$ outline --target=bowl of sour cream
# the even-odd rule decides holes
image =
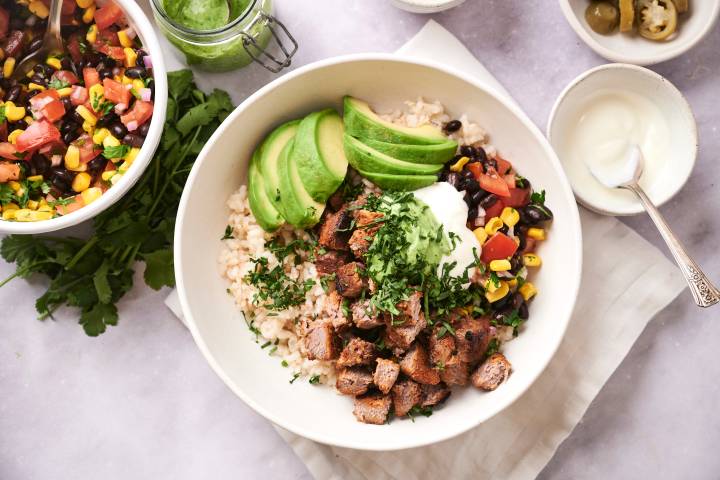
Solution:
[[[661,75],[645,68],[627,64],[609,64],[594,68],[580,75],[562,92],[552,109],[548,123],[547,136],[560,158],[578,201],[591,210],[610,215],[631,215],[643,212],[643,208],[634,195],[629,191],[607,188],[594,178],[590,170],[591,165],[611,165],[634,144],[639,146],[645,158],[645,167],[640,183],[655,204],[661,205],[673,197],[684,186],[694,166],[697,154],[698,142],[696,122],[689,104],[680,91]]]

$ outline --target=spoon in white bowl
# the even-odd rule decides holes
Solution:
[[[624,158],[604,164],[592,164],[587,166],[595,178],[608,188],[623,188],[636,194],[666,243],[688,284],[696,304],[701,307],[708,307],[720,302],[720,291],[711,282],[697,264],[686,251],[661,214],[638,183],[643,171],[644,159],[640,146],[631,143]]]
[[[41,46],[22,60],[22,62],[15,67],[13,77],[17,80],[24,78],[28,72],[34,68],[38,63],[43,63],[48,56],[63,52],[63,42],[61,34],[61,16],[63,0],[51,0],[50,5],[48,18],[47,29],[43,37],[43,42]]]

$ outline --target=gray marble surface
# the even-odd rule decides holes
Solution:
[[[188,333],[161,303],[166,293],[137,288],[121,302],[121,324],[96,340],[85,337],[70,310],[45,323],[34,321],[33,300],[43,291],[40,282],[14,281],[0,291],[0,479],[253,478],[311,479],[306,469],[266,422],[237,399],[208,368]],[[590,407],[585,416],[542,473],[540,479],[599,478],[715,479],[720,473],[720,423],[716,410],[720,397],[716,381],[720,374],[715,339],[720,338],[717,310],[699,311],[686,292],[651,322],[631,352]],[[568,26],[556,1],[550,0],[468,0],[463,6],[432,17],[458,36],[512,94],[533,120],[543,129],[552,104],[563,87],[580,72],[606,62],[585,46]],[[720,28],[715,28],[702,44],[684,56],[654,67],[684,91],[696,113],[700,134],[700,155],[695,172],[682,192],[662,210],[707,272],[720,281],[720,256],[715,254],[720,225],[720,191],[715,187],[716,155],[720,148],[718,99],[720,95]],[[383,0],[277,0],[277,13],[301,44],[294,66],[344,53],[395,50],[416,32],[429,17],[398,11]],[[274,77],[255,65],[235,74],[203,77],[201,85],[227,88],[238,102]],[[640,216],[623,220],[653,243],[662,244],[648,219]],[[0,279],[13,270],[0,262]]]

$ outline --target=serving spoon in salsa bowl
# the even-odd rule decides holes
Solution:
[[[61,16],[63,0],[50,0],[50,4],[47,27],[41,46],[36,50],[24,58],[15,68],[13,74],[13,78],[17,80],[24,78],[38,63],[43,63],[48,56],[62,53],[64,49],[61,33]]]
[[[662,215],[639,184],[643,172],[644,160],[642,151],[637,144],[629,144],[625,155],[616,160],[602,163],[591,163],[587,165],[594,177],[607,188],[621,188],[631,191],[637,196],[666,243],[688,284],[696,304],[701,307],[708,307],[720,302],[720,291],[712,283],[689,254],[669,226]]]

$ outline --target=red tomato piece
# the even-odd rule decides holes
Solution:
[[[76,106],[81,105],[87,102],[89,97],[88,90],[84,87],[79,86],[75,84],[72,88],[72,92],[70,98],[72,104]]]
[[[498,175],[497,171],[493,168],[489,167],[487,172],[478,179],[480,186],[482,189],[502,197],[510,197],[509,188],[503,178]]]
[[[30,99],[30,103],[33,110],[39,110],[49,103],[56,100],[60,99],[59,95],[57,91],[53,89],[49,89],[41,92]]]
[[[79,83],[79,78],[72,72],[68,70],[60,70],[55,72],[54,72],[51,78],[52,79],[67,83],[70,85],[73,85]]]
[[[101,30],[98,32],[97,43],[105,45],[116,46],[120,46],[119,38],[116,32],[112,30],[106,29],[108,30]]]
[[[99,30],[104,30],[123,19],[123,11],[118,5],[111,1],[107,3],[103,7],[96,10],[94,16],[96,24]]]
[[[499,217],[502,211],[506,207],[503,200],[498,200],[491,206],[485,210],[486,214],[485,217],[486,221],[494,217]]]
[[[7,36],[9,28],[9,21],[10,19],[8,11],[5,9],[0,7],[0,39],[3,39]]]
[[[153,103],[137,100],[134,104],[133,108],[126,114],[121,116],[121,121],[130,131],[134,131],[137,128],[142,125],[152,117],[153,109]]]
[[[96,84],[100,83],[99,73],[95,68],[89,67],[85,67],[83,70],[83,77],[86,89]]]
[[[126,106],[129,106],[132,96],[129,90],[121,83],[109,78],[105,78],[103,81],[104,93],[104,97],[108,100],[116,104],[121,104]]]
[[[512,207],[517,208],[525,206],[529,203],[530,193],[530,188],[511,188],[509,198],[504,201],[506,205]]]
[[[17,150],[15,146],[8,142],[2,142],[0,145],[0,157],[11,160],[17,161],[18,157],[16,156]]]
[[[516,179],[514,174],[505,174],[507,175],[503,175],[503,179],[507,185],[509,189],[512,189],[516,187]]]
[[[497,164],[497,170],[499,174],[504,175],[508,173],[512,168],[512,164],[498,155],[496,155],[495,160]]]
[[[45,120],[39,120],[28,126],[26,130],[17,137],[16,143],[16,147],[19,152],[25,152],[30,150],[34,150],[46,144],[59,140],[61,135],[59,130],[51,123]]]
[[[125,55],[125,50],[121,47],[108,45],[96,43],[95,45],[97,50],[105,54],[118,61],[124,61],[126,56]]]
[[[80,154],[80,162],[84,164],[89,162],[98,156],[102,152],[102,148],[97,146],[93,142],[92,137],[88,134],[83,134],[71,144],[78,147]]]
[[[486,264],[494,260],[506,259],[512,256],[517,251],[518,246],[512,238],[501,232],[496,232],[491,238],[487,240],[482,249],[481,260]]]
[[[480,178],[483,174],[484,173],[482,165],[480,162],[474,162],[472,163],[466,164],[466,168],[472,173],[476,180],[479,180]]]
[[[43,118],[53,123],[61,119],[65,114],[65,108],[62,102],[58,100],[53,100],[42,108],[41,110]]]
[[[66,47],[70,54],[72,59],[76,63],[82,60],[82,53],[80,50],[80,46],[79,35],[76,33],[72,33],[68,38],[66,45]]]
[[[73,196],[73,202],[69,203],[65,205],[58,205],[56,208],[57,212],[62,215],[66,215],[73,212],[78,210],[84,206],[84,203],[80,194]]]

